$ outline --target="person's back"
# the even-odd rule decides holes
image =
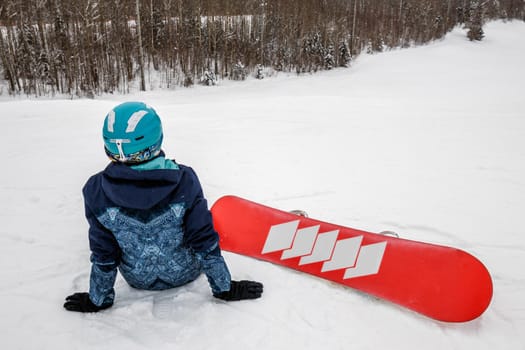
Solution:
[[[203,271],[206,275],[214,296],[227,301],[258,298],[262,292],[262,284],[250,281],[232,281],[218,244],[218,236],[213,227],[212,219],[197,176],[191,168],[167,159],[161,149],[163,134],[160,118],[151,107],[139,102],[128,102],[115,107],[105,118],[103,133],[106,153],[113,162],[103,171],[91,177],[83,188],[86,214],[89,225],[89,237],[92,264],[89,293],[76,293],[66,298],[65,308],[71,311],[94,312],[110,307],[114,300],[114,285],[118,267],[124,278],[132,287],[151,290],[159,290],[181,286],[196,279]]]

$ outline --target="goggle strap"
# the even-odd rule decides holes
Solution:
[[[127,158],[124,153],[122,146],[122,139],[116,139],[115,142],[119,152],[120,160],[124,162],[128,159]]]

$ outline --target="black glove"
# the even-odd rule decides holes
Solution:
[[[263,284],[258,282],[243,280],[241,281],[231,281],[231,286],[229,291],[223,292],[218,294],[214,294],[215,297],[223,300],[230,301],[235,301],[247,299],[255,299],[261,297],[263,290]]]
[[[106,309],[112,306],[112,304],[108,304],[100,306],[93,304],[89,297],[89,293],[76,293],[71,295],[66,298],[66,301],[63,306],[69,311],[86,312],[97,312],[101,310]]]

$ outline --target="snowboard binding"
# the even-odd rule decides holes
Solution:
[[[303,217],[308,217],[308,216],[307,212],[306,212],[302,210],[290,210],[292,211],[288,211],[292,214],[297,215]]]

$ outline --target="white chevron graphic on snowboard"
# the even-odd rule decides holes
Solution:
[[[282,251],[281,260],[300,257],[298,266],[320,262],[324,262],[320,272],[325,272],[346,269],[342,279],[346,279],[377,274],[379,270],[386,246],[386,242],[362,245],[363,236],[359,236],[337,240],[339,230],[319,233],[320,225],[298,229],[300,220],[296,220],[289,222],[271,226],[261,254]]]

